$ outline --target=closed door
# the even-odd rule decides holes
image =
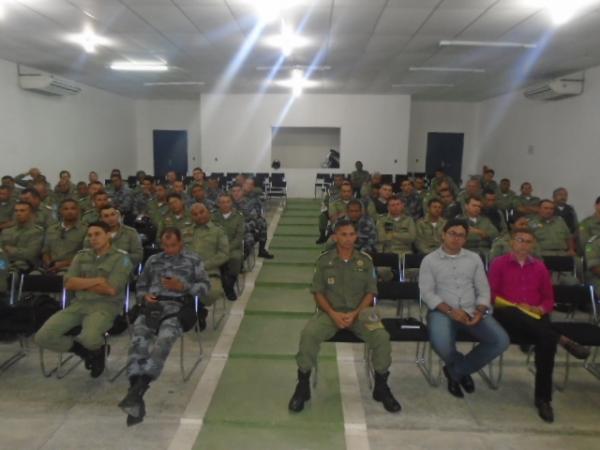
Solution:
[[[446,133],[428,132],[426,162],[426,171],[429,176],[433,176],[436,169],[442,168],[446,174],[452,178],[455,182],[459,183],[461,178],[464,137],[464,133]]]
[[[188,145],[187,136],[187,131],[183,130],[153,130],[154,175],[163,179],[168,171],[174,171],[180,176],[186,175],[188,170],[188,160],[187,149]]]

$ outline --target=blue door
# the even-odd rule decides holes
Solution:
[[[178,176],[185,176],[188,171],[188,160],[187,149],[188,145],[187,136],[187,131],[183,130],[153,130],[154,175],[163,179],[167,172],[172,170],[176,172]]]
[[[460,183],[461,178],[464,135],[463,133],[446,133],[428,132],[426,162],[426,171],[429,176],[433,176],[435,170],[440,168],[457,183]]]

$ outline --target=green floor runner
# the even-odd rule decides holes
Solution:
[[[315,304],[312,295],[307,287],[278,287],[262,286],[258,285],[254,289],[245,312],[246,315],[255,314],[278,314],[282,313],[300,315],[305,318],[314,313],[315,309]]]
[[[292,237],[278,236],[274,236],[269,245],[269,249],[274,249],[281,248],[285,249],[290,248],[302,248],[314,250],[321,248],[314,243],[316,239],[314,235],[312,236],[298,237]]]

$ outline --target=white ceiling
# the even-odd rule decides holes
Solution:
[[[311,45],[295,51],[285,65],[328,65],[330,70],[314,72],[311,78],[321,83],[313,93],[413,94],[416,99],[478,101],[545,79],[600,65],[600,6],[596,4],[562,27],[554,28],[548,14],[526,0],[305,0],[284,12],[287,20],[301,29],[301,34],[311,40]],[[49,71],[67,78],[133,98],[192,98],[203,92],[222,90],[237,93],[255,93],[261,89],[269,72],[256,67],[272,67],[279,60],[279,50],[263,45],[264,37],[278,32],[279,24],[268,25],[252,44],[256,22],[252,0],[0,0],[5,10],[4,19],[0,20],[0,58]],[[107,68],[113,60],[165,60],[176,69],[160,74],[118,73]],[[440,47],[438,42],[444,39],[511,41],[540,44],[536,50]],[[112,45],[99,48],[96,54],[86,54],[82,48],[65,40],[65,35],[82,31],[84,24],[91,24],[97,33],[114,41]],[[409,66],[475,67],[486,69],[484,74],[410,72]],[[203,81],[202,87],[145,87],[144,81]],[[391,85],[416,83],[450,83],[452,88],[395,88]],[[268,84],[268,92],[285,92],[289,90]],[[289,79],[289,70],[282,70],[275,77]],[[236,54],[241,64],[235,67]],[[250,51],[243,54],[244,43]]]

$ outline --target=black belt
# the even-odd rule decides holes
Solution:
[[[184,296],[156,296],[156,300],[161,301],[170,301],[183,303],[185,301],[186,297]]]

